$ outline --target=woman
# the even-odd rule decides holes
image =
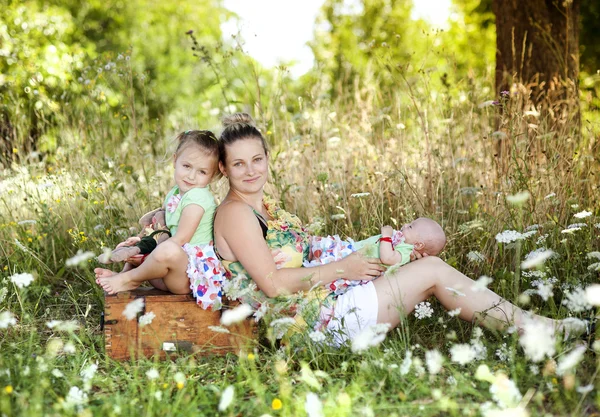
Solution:
[[[352,339],[362,328],[379,323],[389,323],[393,328],[399,324],[402,316],[410,313],[416,305],[433,295],[449,310],[460,308],[460,318],[467,321],[476,321],[487,327],[504,328],[512,324],[522,328],[526,313],[488,289],[474,289],[474,281],[436,257],[425,257],[400,268],[393,274],[382,276],[384,269],[377,258],[366,258],[356,253],[336,262],[312,268],[302,268],[302,259],[308,255],[308,235],[296,217],[280,209],[264,196],[263,188],[268,178],[268,152],[265,140],[247,114],[239,113],[225,118],[219,146],[220,155],[219,168],[229,182],[230,190],[218,209],[214,222],[215,246],[236,287],[236,297],[258,309],[272,297],[308,291],[316,285],[321,291],[309,291],[308,301],[300,306],[303,317],[309,327],[322,330],[326,328],[335,334]],[[328,284],[342,277],[351,280],[368,280],[365,284],[352,287],[349,291],[337,297],[324,289]],[[569,331],[567,322],[534,316],[557,330]]]

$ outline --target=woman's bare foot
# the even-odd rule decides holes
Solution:
[[[99,285],[109,294],[115,294],[119,292],[131,290],[137,288],[140,284],[136,282],[132,282],[129,278],[129,274],[125,273],[119,273],[109,276],[101,277],[96,280]]]

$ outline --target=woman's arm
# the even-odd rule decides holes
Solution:
[[[287,268],[277,269],[270,250],[264,239],[256,217],[248,206],[239,202],[231,202],[219,208],[219,213],[216,217],[215,228],[218,245],[220,238],[224,240],[234,259],[229,260],[240,262],[261,290],[270,297],[307,290],[317,283],[327,284],[341,278],[352,280],[369,280],[378,277],[384,270],[377,258],[364,258],[361,254],[355,253],[339,261],[312,268]]]

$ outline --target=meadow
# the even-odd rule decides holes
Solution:
[[[330,347],[313,334],[305,333],[279,345],[276,330],[266,319],[263,344],[238,356],[212,357],[181,355],[169,361],[138,360],[120,363],[106,357],[99,321],[104,301],[102,290],[94,282],[95,257],[138,230],[138,216],[159,205],[172,180],[171,141],[180,130],[209,127],[219,132],[219,116],[237,110],[252,111],[271,146],[268,192],[305,221],[311,233],[360,239],[378,233],[382,224],[397,226],[424,214],[440,220],[450,240],[441,257],[448,263],[527,310],[556,318],[593,318],[595,310],[585,297],[585,287],[598,282],[600,263],[598,115],[583,104],[583,128],[578,132],[569,114],[539,111],[528,102],[528,87],[520,85],[496,98],[489,74],[450,91],[431,87],[427,73],[407,79],[399,77],[394,93],[383,93],[371,79],[332,98],[319,83],[300,97],[282,87],[260,106],[237,104],[209,109],[209,118],[179,120],[163,132],[131,102],[118,112],[90,104],[60,110],[54,131],[62,143],[49,155],[15,148],[11,164],[2,169],[0,187],[0,413],[4,416],[129,416],[214,415],[237,416],[541,416],[596,415],[600,410],[598,342],[536,333],[494,332],[463,322],[434,302],[420,308],[382,340],[368,340],[366,346]],[[210,186],[222,198],[227,187],[223,179]]]

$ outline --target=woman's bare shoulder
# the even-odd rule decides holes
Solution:
[[[251,207],[244,202],[236,201],[224,201],[217,209],[217,213],[214,220],[215,228],[222,227],[236,227],[241,224],[246,224],[249,218],[253,217],[253,212]]]

